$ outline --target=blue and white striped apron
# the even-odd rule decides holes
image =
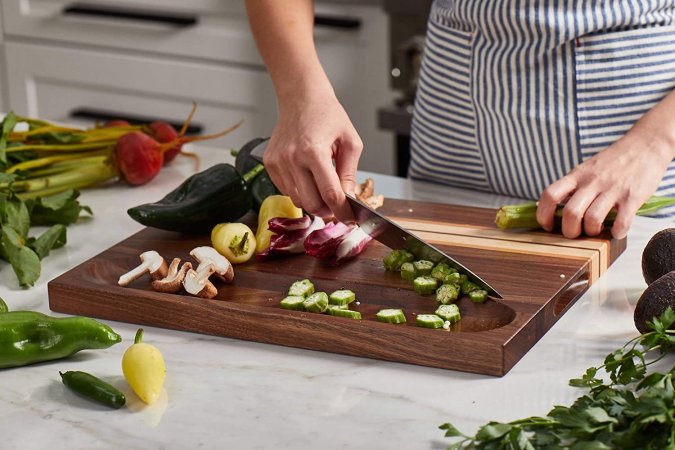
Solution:
[[[431,11],[412,124],[410,177],[516,197],[537,199],[545,188],[625,134],[632,125],[675,87],[675,0],[436,0]],[[675,163],[671,163],[656,194],[675,196]],[[660,211],[662,216],[675,214],[674,207]]]

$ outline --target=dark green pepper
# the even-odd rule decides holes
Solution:
[[[277,195],[281,194],[274,184],[266,171],[262,171],[251,183],[251,188],[254,204],[253,209],[258,212],[263,201],[268,197],[272,195]],[[248,172],[258,164],[257,160],[253,159],[250,155],[253,150],[261,144],[269,140],[269,138],[254,138],[245,144],[238,150],[233,150],[232,154],[236,156],[235,167],[240,174],[244,174]]]
[[[5,313],[9,311],[8,305],[5,302],[1,297],[0,300],[0,313]]]
[[[147,226],[173,231],[189,233],[202,233],[207,232],[218,223],[235,221],[252,209],[253,201],[251,190],[248,183],[264,170],[262,165],[258,164],[243,176],[236,171],[235,167],[229,164],[218,164],[206,170],[191,176],[175,189],[157,202],[140,205],[129,209],[128,214],[136,221]]]
[[[263,201],[269,196],[282,194],[280,192],[273,183],[266,171],[264,171],[255,178],[251,184],[251,188],[254,204],[254,210],[258,212]]]
[[[63,383],[77,393],[92,400],[115,409],[118,409],[125,405],[126,401],[124,394],[111,385],[100,379],[88,373],[79,371],[70,371],[63,373],[59,372]]]
[[[48,316],[38,312],[28,311],[14,311],[0,314],[0,369],[5,368],[22,366],[34,363],[64,358],[86,349],[104,349],[122,341],[121,337],[108,326],[93,319],[85,317],[77,317],[57,318]]]

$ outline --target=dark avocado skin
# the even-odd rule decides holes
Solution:
[[[665,274],[675,270],[675,228],[669,228],[658,232],[650,240],[643,251],[642,258],[642,268],[643,276],[647,284],[651,284]]]
[[[634,320],[636,327],[640,333],[644,333],[648,331],[646,322],[660,315],[670,306],[675,310],[675,271],[671,271],[650,284],[641,296],[637,303],[634,314]]]

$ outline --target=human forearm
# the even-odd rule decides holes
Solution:
[[[281,108],[286,100],[311,93],[316,90],[331,89],[330,84],[321,66],[313,41],[313,0],[246,0],[249,21],[259,50],[273,81]]]
[[[673,91],[662,100],[642,117],[629,131],[623,139],[630,141],[636,141],[640,143],[645,150],[649,151],[653,156],[668,162],[675,158],[675,91]]]

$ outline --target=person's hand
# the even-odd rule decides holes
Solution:
[[[309,93],[280,104],[280,116],[271,137],[264,155],[265,166],[272,180],[281,192],[291,197],[294,203],[310,213],[326,217],[335,216],[338,220],[348,222],[353,220],[353,215],[350,207],[346,200],[345,193],[353,194],[356,182],[356,170],[363,146],[362,142],[343,108],[338,101],[331,89],[324,89],[317,92]]]
[[[548,187],[542,194],[537,208],[537,220],[543,228],[549,231],[553,229],[555,209],[558,204],[565,202],[562,217],[562,232],[566,238],[577,238],[583,231],[590,236],[595,236],[603,230],[603,222],[612,208],[616,208],[617,212],[611,231],[614,238],[622,238],[626,236],[637,210],[656,190],[672,158],[672,149],[644,133],[629,133],[603,151],[579,165],[568,174]]]

